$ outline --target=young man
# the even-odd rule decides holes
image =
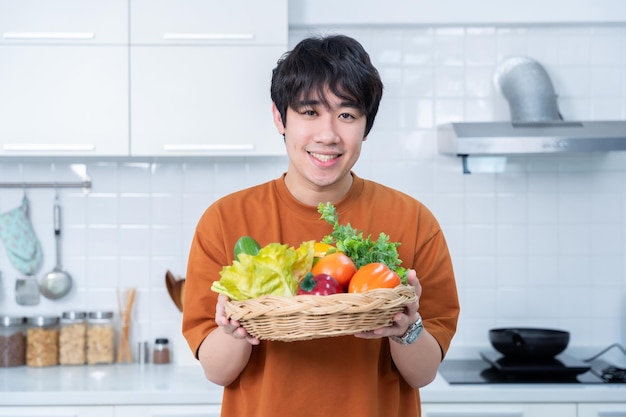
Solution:
[[[271,88],[273,118],[278,132],[283,135],[289,160],[287,171],[280,178],[227,196],[213,203],[200,219],[192,245],[187,271],[183,332],[209,381],[225,386],[222,409],[223,417],[328,416],[356,417],[415,416],[420,415],[419,388],[432,381],[455,332],[459,307],[452,265],[444,236],[436,220],[427,208],[408,195],[359,177],[351,171],[373,124],[382,94],[382,83],[366,52],[356,40],[344,36],[305,39],[280,59],[273,73]],[[415,287],[419,300],[394,317],[394,325],[357,335],[292,342],[261,341],[250,336],[238,323],[227,319],[224,310],[225,297],[210,290],[212,282],[219,279],[219,270],[233,261],[233,248],[239,236],[250,235],[262,245],[277,242],[297,247],[304,241],[321,239],[333,229],[321,219],[316,207],[321,202],[332,202],[338,210],[339,221],[374,237],[383,232],[401,244],[398,249],[404,267],[409,269],[408,282]]]

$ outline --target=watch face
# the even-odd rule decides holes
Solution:
[[[418,338],[421,334],[423,330],[423,324],[421,318],[416,322],[409,327],[404,335],[400,337],[396,336],[390,336],[390,338],[400,344],[407,345],[414,343]]]
[[[411,325],[411,326],[409,330],[402,339],[405,344],[411,344],[417,340],[417,339],[420,335],[423,329],[423,325],[421,321],[419,321]]]
[[[411,344],[416,341],[417,337],[419,334],[418,329],[420,328],[415,328],[408,334],[407,334],[404,340],[405,343],[407,344]]]

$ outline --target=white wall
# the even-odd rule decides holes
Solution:
[[[502,325],[522,325],[563,328],[572,332],[572,345],[604,347],[613,342],[626,343],[626,153],[551,157],[519,157],[509,160],[505,173],[462,175],[460,160],[437,154],[435,125],[452,120],[490,120],[508,117],[507,103],[495,93],[490,80],[495,64],[509,54],[528,54],[543,63],[555,83],[562,113],[566,119],[626,119],[626,26],[587,26],[481,27],[332,27],[294,28],[290,31],[291,45],[310,32],[343,32],[361,39],[382,74],[386,88],[379,116],[355,170],[360,175],[394,186],[424,201],[440,219],[452,250],[463,310],[454,348],[487,345],[487,329]],[[195,223],[206,206],[221,195],[280,175],[286,166],[284,159],[229,159],[199,160],[115,161],[71,160],[0,160],[0,181],[76,180],[70,163],[85,164],[94,184],[91,192],[61,190],[64,213],[63,265],[75,278],[76,288],[67,298],[55,302],[43,299],[38,307],[21,307],[14,302],[14,282],[17,274],[0,248],[0,314],[57,314],[68,309],[117,309],[115,291],[117,287],[137,286],[135,340],[152,340],[158,336],[170,336],[185,356],[187,352],[179,336],[180,316],[165,291],[164,278],[166,269],[184,276],[188,249]],[[54,268],[54,245],[52,223],[53,190],[31,190],[32,217],[47,258],[38,276]],[[22,191],[0,189],[0,213],[20,205]]]

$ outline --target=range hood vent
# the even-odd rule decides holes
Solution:
[[[620,151],[626,150],[626,121],[596,121],[552,122],[481,122],[453,123],[439,126],[438,137],[439,153],[462,156],[479,155],[504,155],[579,152],[597,152]]]
[[[555,92],[547,73],[539,63],[527,57],[512,57],[503,61],[496,69],[493,83],[508,101],[512,120],[497,122],[465,122],[444,124],[438,127],[438,145],[440,153],[460,156],[483,155],[505,156],[509,155],[581,152],[602,152],[626,150],[626,120],[602,121],[568,121],[563,119],[558,109]]]

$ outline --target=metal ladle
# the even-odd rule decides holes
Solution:
[[[53,270],[44,276],[40,285],[40,291],[43,296],[49,299],[58,299],[68,294],[72,286],[72,278],[67,272],[62,269],[60,258],[60,237],[61,233],[60,228],[61,218],[61,210],[58,195],[55,198],[53,213],[53,215],[56,249],[56,265]]]

